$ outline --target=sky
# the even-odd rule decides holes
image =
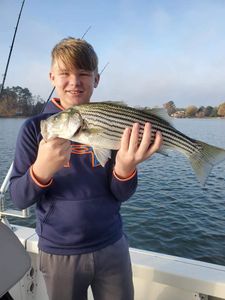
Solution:
[[[132,106],[160,107],[165,103],[172,100],[177,107],[186,107],[190,105],[202,106],[217,106],[225,101],[225,0],[115,0],[111,1],[89,0],[78,1],[74,0],[26,0],[24,5],[8,71],[5,86],[16,86],[27,87],[33,95],[40,96],[43,100],[47,99],[52,89],[48,77],[50,65],[50,56],[52,48],[63,38],[70,36],[81,38],[90,26],[91,27],[84,37],[88,42],[92,44],[98,55],[100,72],[108,64],[102,73],[100,82],[92,97],[92,101],[123,101]],[[0,0],[0,77],[2,81],[11,44],[22,0]]]

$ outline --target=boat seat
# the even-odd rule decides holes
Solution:
[[[0,297],[7,293],[7,291],[11,289],[25,274],[31,266],[31,260],[29,255],[17,237],[9,227],[4,224],[0,220],[0,271],[1,269],[0,278]]]

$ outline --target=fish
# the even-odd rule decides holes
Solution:
[[[162,145],[158,151],[161,154],[168,156],[168,151],[175,150],[180,152],[188,158],[199,182],[204,186],[213,167],[221,162],[225,159],[225,149],[223,149],[189,137],[174,127],[171,120],[172,119],[164,108],[141,109],[110,102],[93,102],[85,104],[76,105],[51,116],[45,120],[42,120],[40,125],[41,129],[41,133],[45,141],[55,137],[59,137],[79,143],[91,146],[96,157],[100,164],[104,167],[106,163],[111,157],[111,150],[119,150],[122,135],[126,127],[132,128],[134,123],[139,123],[140,128],[139,133],[139,142],[141,140],[146,122],[150,122],[152,127],[151,134],[151,142],[153,142],[157,131],[161,132],[163,139]]]

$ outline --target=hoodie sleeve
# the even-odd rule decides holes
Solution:
[[[114,195],[119,201],[123,202],[129,199],[134,193],[136,191],[138,179],[137,175],[137,171],[135,170],[133,174],[128,178],[124,179],[119,178],[113,170],[113,172],[111,180],[111,190]]]
[[[15,205],[19,209],[24,209],[32,205],[39,200],[46,191],[51,184],[51,182],[45,186],[38,184],[33,175],[32,170],[32,165],[36,159],[38,148],[39,142],[41,138],[39,127],[40,122],[37,118],[36,120],[32,119],[33,120],[27,120],[21,128],[18,135],[16,146],[13,168],[10,180],[9,190],[11,198]]]

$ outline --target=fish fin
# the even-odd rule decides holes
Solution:
[[[166,145],[162,144],[160,148],[160,149],[156,152],[160,154],[168,157],[170,152],[175,150],[174,147],[175,146],[170,145]],[[183,153],[186,155],[186,152]]]
[[[88,127],[89,126],[85,125],[87,127],[84,127],[83,126],[82,131],[88,133],[90,135],[97,135],[102,133],[103,131],[103,129],[97,128],[88,128]]]
[[[166,109],[162,108],[151,108],[153,109],[148,109],[147,112],[149,112],[149,113],[158,117],[165,121],[170,125],[172,125],[172,119],[168,114]]]
[[[194,170],[198,179],[203,186],[204,186],[210,172],[213,167],[214,166],[225,160],[225,149],[219,148],[205,143],[200,141],[196,141],[199,150],[190,156],[189,157],[192,167]]]
[[[168,151],[164,150],[166,149],[161,149],[161,148],[156,152],[164,156],[168,156],[167,157],[169,156]]]
[[[97,159],[101,165],[103,168],[110,157],[111,159],[111,150],[102,148],[93,148],[93,151]]]
[[[114,101],[110,100],[104,100],[106,101],[101,101],[101,103],[110,104],[116,105],[124,107],[127,107],[128,106],[127,103],[121,100],[112,100]]]

